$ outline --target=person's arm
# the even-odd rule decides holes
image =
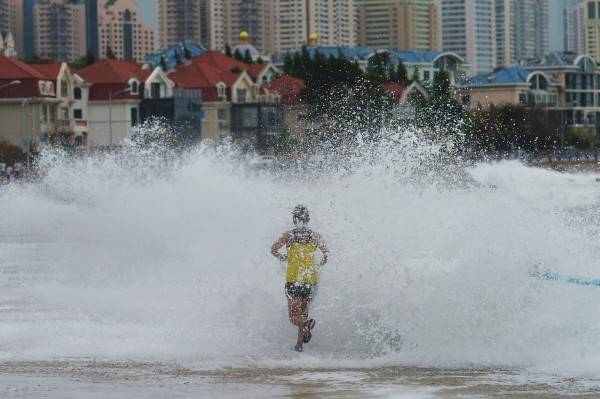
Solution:
[[[271,250],[271,254],[283,262],[287,260],[287,256],[280,253],[279,252],[280,249],[285,246],[289,241],[289,232],[286,232],[272,245]]]
[[[319,234],[315,234],[316,243],[317,247],[321,252],[323,256],[321,261],[320,264],[322,266],[327,263],[328,259],[329,250],[328,249],[325,242]]]

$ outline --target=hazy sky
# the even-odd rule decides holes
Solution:
[[[140,12],[145,23],[153,27],[158,28],[157,19],[157,0],[135,0],[139,6]]]

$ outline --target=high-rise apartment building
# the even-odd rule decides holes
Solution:
[[[571,7],[567,7],[564,11],[564,50],[578,54],[585,53],[585,39],[584,31],[585,33],[584,22],[584,8],[583,3],[581,3]]]
[[[34,23],[33,27],[34,33],[34,54],[41,58],[59,61],[74,61],[86,54],[86,24],[85,5],[73,3],[67,0],[40,0],[34,5],[33,15]]]
[[[22,53],[25,60],[29,60],[33,57],[34,51],[34,31],[32,28],[34,25],[34,7],[37,1],[38,0],[23,0],[23,25],[22,29],[23,35],[23,49]]]
[[[423,49],[437,51],[441,49],[441,40],[439,28],[439,11],[433,0],[356,0],[357,5],[359,33],[358,38],[359,45],[371,47],[413,49]]]
[[[163,49],[185,42],[198,44],[202,44],[201,28],[204,24],[201,4],[200,0],[158,0],[159,45]]]
[[[564,21],[566,7],[567,8],[573,7],[583,2],[583,0],[548,0],[549,26],[549,47],[551,51],[564,51],[565,37],[566,33],[565,28],[565,19]]]
[[[549,42],[549,9],[548,2],[551,0],[532,0],[532,5],[534,8],[535,17],[534,18],[534,24],[535,40],[533,46],[534,48],[532,52],[529,47],[523,47],[525,52],[523,54],[520,58],[524,58],[528,57],[528,54],[533,54],[534,58],[542,58],[548,54],[550,49]]]
[[[11,31],[10,8],[10,0],[0,0],[0,33],[4,32],[8,32]]]
[[[261,0],[223,0],[223,38],[224,42],[232,47],[238,43],[240,32],[247,32],[249,36],[252,40],[252,44],[258,49],[262,50],[264,46],[263,24],[265,20],[265,14],[264,10],[268,2]]]
[[[86,36],[87,50],[91,52],[99,58],[98,24],[98,18],[99,0],[79,0],[84,2],[85,6],[86,18]]]
[[[585,29],[584,36],[585,52],[594,58],[595,62],[600,62],[600,1],[596,0],[584,0],[584,25]]]
[[[23,17],[23,7],[22,0],[0,0],[0,34],[6,35],[10,33],[15,42],[15,49],[18,54],[22,54]]]
[[[202,18],[200,22],[199,21],[201,32],[201,44],[205,46],[208,49],[215,49],[219,50],[223,49],[225,45],[224,36],[224,0],[198,0],[200,4]]]
[[[516,64],[520,60],[540,58],[549,53],[548,9],[548,0],[496,0],[495,10],[498,66],[508,66]]]
[[[142,61],[146,55],[153,53],[155,49],[155,31],[144,24],[140,17],[138,6],[134,0],[106,0],[99,10],[99,51],[102,58],[106,57],[109,47],[117,59]]]
[[[354,0],[177,0],[159,0],[160,47],[164,48],[185,41],[191,41],[202,45],[208,49],[222,50],[227,43],[232,47],[238,43],[240,32],[247,32],[253,45],[262,53],[280,53],[296,50],[308,42],[308,36],[313,33],[319,36],[319,44],[331,46],[353,46],[357,45],[356,32],[356,15]]]
[[[495,68],[497,59],[496,54],[496,33],[495,0],[441,0],[442,40],[443,50],[454,52],[465,58],[470,65],[470,74],[476,74],[490,72]]]
[[[23,13],[23,0],[8,0],[10,13],[10,22],[11,26],[10,29],[13,35],[15,42],[15,49],[20,57],[23,55]]]
[[[357,45],[356,28],[356,10],[353,0],[342,1],[334,0],[275,0],[270,2],[263,0],[262,13],[265,22],[263,26],[263,34],[264,47],[261,51],[272,54],[283,53],[297,50],[303,45],[308,43],[308,37],[312,34],[317,35],[319,45],[326,46],[345,46],[352,47]]]
[[[85,5],[86,33],[87,50],[96,56],[99,57],[98,44],[98,11],[102,6],[105,0],[71,0],[73,3]]]

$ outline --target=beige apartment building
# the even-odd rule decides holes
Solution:
[[[518,61],[544,57],[549,51],[548,0],[496,0],[495,12],[496,24],[497,56],[497,66],[506,66],[515,65]]]
[[[7,33],[11,33],[15,43],[15,49],[18,54],[22,54],[23,50],[22,46],[23,40],[23,0],[0,0],[0,33],[6,38]]]
[[[203,10],[201,2],[197,0],[158,0],[159,46],[163,49],[182,43],[188,42],[197,44],[201,44],[202,40],[201,32],[202,10]]]
[[[356,46],[358,42],[356,35],[356,13],[354,0],[194,0],[159,0],[159,23],[161,48],[189,39],[209,49],[222,50],[227,43],[232,47],[238,43],[240,32],[248,32],[251,42],[261,54],[283,53],[296,50],[307,43],[310,34],[318,35],[320,46]]]
[[[109,47],[118,59],[127,60],[143,61],[145,56],[154,52],[156,48],[155,43],[155,31],[144,24],[140,17],[139,9],[137,3],[133,0],[105,0],[99,4],[98,14],[99,24],[98,28],[99,50],[102,57],[106,56]]]
[[[441,51],[440,20],[439,9],[433,0],[356,0],[358,13],[359,36],[358,41],[360,46],[367,47],[413,49],[417,49],[437,51]]]
[[[594,0],[584,0],[584,23],[585,31],[584,35],[585,47],[586,53],[593,57],[596,62],[600,62],[600,1]]]
[[[0,0],[0,33],[8,32],[12,30],[11,28],[10,11],[10,0]]]
[[[66,0],[41,0],[33,7],[34,29],[34,53],[41,58],[59,61],[74,61],[85,55],[87,50],[86,41],[86,17],[84,4],[74,4]]]
[[[341,1],[333,0],[274,0],[269,4],[269,9],[262,14],[270,18],[263,26],[264,47],[262,51],[271,54],[284,53],[297,50],[303,45],[308,43],[309,35],[317,35],[319,46],[330,46],[355,47],[358,43],[356,35],[356,11],[354,0]]]

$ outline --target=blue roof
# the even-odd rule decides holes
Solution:
[[[165,59],[167,68],[175,68],[177,64],[177,54],[183,62],[185,49],[189,50],[192,58],[199,56],[207,52],[203,46],[190,43],[180,43],[158,53],[149,55],[144,58],[144,62],[153,68],[161,66],[161,59]]]
[[[479,75],[472,77],[465,82],[465,85],[469,86],[486,85],[509,84],[528,84],[528,77],[532,72],[531,70],[520,67],[510,67],[501,69],[489,74]],[[550,79],[550,84],[556,84],[556,80]]]
[[[337,57],[341,54],[343,57],[351,60],[366,61],[368,57],[378,51],[387,51],[391,58],[400,59],[405,63],[432,63],[443,52],[424,50],[387,49],[381,49],[370,47],[308,47],[309,55],[313,56],[318,51],[325,55],[325,57],[333,56]]]
[[[407,63],[431,63],[443,52],[424,50],[413,50],[395,49],[391,49],[390,52],[394,54],[404,62]]]
[[[347,59],[354,60],[366,60],[369,55],[376,51],[376,49],[368,47],[320,47],[309,47],[308,50],[309,53],[313,58],[317,51],[323,54],[327,58],[331,56],[336,57],[342,56]]]

